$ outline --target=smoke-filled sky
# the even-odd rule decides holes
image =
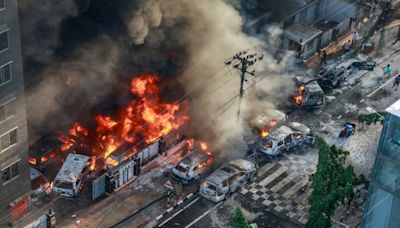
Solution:
[[[189,0],[55,0],[19,0],[26,87],[28,119],[31,141],[36,140],[38,136],[60,130],[70,126],[73,120],[83,121],[92,118],[94,112],[106,112],[126,102],[130,77],[143,72],[155,73],[168,79],[163,85],[164,91],[168,91],[166,98],[175,100],[178,96],[199,87],[203,89],[192,96],[192,118],[198,122],[203,122],[211,119],[221,105],[238,93],[239,79],[237,72],[224,67],[224,60],[238,51],[250,48],[256,52],[264,52],[277,42],[280,32],[278,28],[270,27],[264,31],[269,37],[258,34],[247,35],[243,31],[244,23],[241,6],[238,1],[210,0],[193,1]],[[268,52],[258,67],[258,77],[264,76],[263,69],[269,72],[271,79],[269,83],[259,84],[256,89],[262,91],[265,96],[275,94],[285,86],[292,86],[279,73],[280,67]],[[240,127],[232,118],[225,119],[221,125],[226,126],[215,129],[221,135],[234,129]],[[256,96],[254,91],[248,97],[244,105],[245,109],[251,107]],[[269,105],[276,103],[272,95]],[[212,89],[221,85],[221,89]],[[253,103],[260,106],[260,101]],[[208,96],[203,94],[214,92]]]

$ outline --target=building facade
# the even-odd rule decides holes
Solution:
[[[301,58],[306,59],[312,56],[321,49],[327,46],[333,41],[338,41],[338,38],[357,28],[358,22],[362,20],[368,7],[361,3],[342,0],[315,0],[291,14],[283,21],[283,33],[282,48],[285,50],[296,50]]]
[[[29,210],[30,202],[30,193],[31,189],[28,159],[28,142],[26,112],[25,106],[22,61],[18,9],[17,0],[0,0],[0,171],[1,175],[0,184],[0,225],[16,220]]]
[[[366,228],[385,227],[400,227],[400,218],[399,214],[400,208],[400,100],[399,100],[387,109],[387,113],[385,119],[384,126],[382,131],[371,180],[367,202],[364,212],[362,227]]]

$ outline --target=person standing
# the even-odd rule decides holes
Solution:
[[[393,45],[397,43],[399,40],[400,42],[400,25],[397,32],[396,40],[391,44]]]
[[[348,53],[350,51],[351,45],[351,40],[348,40],[348,42],[344,44],[343,48],[344,52],[344,53]]]
[[[352,43],[351,44],[353,47],[356,46],[357,42],[358,38],[359,40],[359,35],[357,31],[354,31],[352,35]]]
[[[387,64],[386,68],[385,69],[385,74],[389,75],[387,76],[390,77],[392,73],[392,68],[390,64]]]
[[[327,54],[325,50],[323,50],[321,61],[320,60],[320,65],[324,64],[325,66],[327,63]]]
[[[395,89],[396,92],[400,83],[400,74],[396,76],[393,86]]]

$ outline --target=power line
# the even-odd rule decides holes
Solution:
[[[229,110],[230,105],[222,112],[214,119],[209,123],[205,129],[211,124],[214,122],[228,110]],[[258,81],[248,87],[249,88],[243,89],[243,94],[249,89],[256,85],[257,83],[262,81],[266,79],[268,77],[263,77]],[[227,105],[231,103],[231,102],[235,100],[235,98],[239,97],[240,94],[238,94],[233,97],[226,103],[223,106]],[[40,210],[45,207],[51,204],[52,204],[61,197],[58,196],[48,204],[44,205]],[[225,67],[222,67],[213,75],[209,78],[212,78],[224,68]],[[6,219],[11,217],[11,213],[10,215],[3,217],[0,221],[4,221]],[[344,9],[349,7],[360,1],[361,0],[358,0],[352,4],[351,5],[344,8],[340,11],[339,12],[343,11]],[[200,89],[201,86],[200,86],[195,89],[188,93],[190,94],[193,93],[195,90]],[[178,100],[182,99],[182,97],[176,101],[179,103],[182,103]],[[81,182],[84,182],[89,180],[91,179],[86,179]],[[155,140],[156,141],[158,140],[162,137],[160,137]],[[272,71],[269,72],[265,74],[267,75],[268,73],[272,73],[272,72]],[[311,62],[318,62],[315,60]],[[217,87],[219,88],[223,86],[224,85]],[[360,10],[356,12],[361,12],[361,10]],[[186,96],[188,96],[188,94],[183,95]],[[96,174],[100,171],[96,171],[98,172],[94,174]],[[231,81],[233,78],[232,76]],[[96,160],[99,159],[98,157]],[[39,199],[42,198],[41,196]],[[43,197],[45,196],[44,194]]]

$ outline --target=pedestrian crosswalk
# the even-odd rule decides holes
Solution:
[[[306,221],[307,211],[308,210],[307,201],[311,192],[309,177],[316,169],[316,160],[306,160],[299,156],[291,156],[290,158],[283,160],[270,162],[260,168],[258,174],[258,179],[254,182],[241,190],[241,194],[255,201],[262,203],[269,211],[280,214],[298,222],[304,223]]]

